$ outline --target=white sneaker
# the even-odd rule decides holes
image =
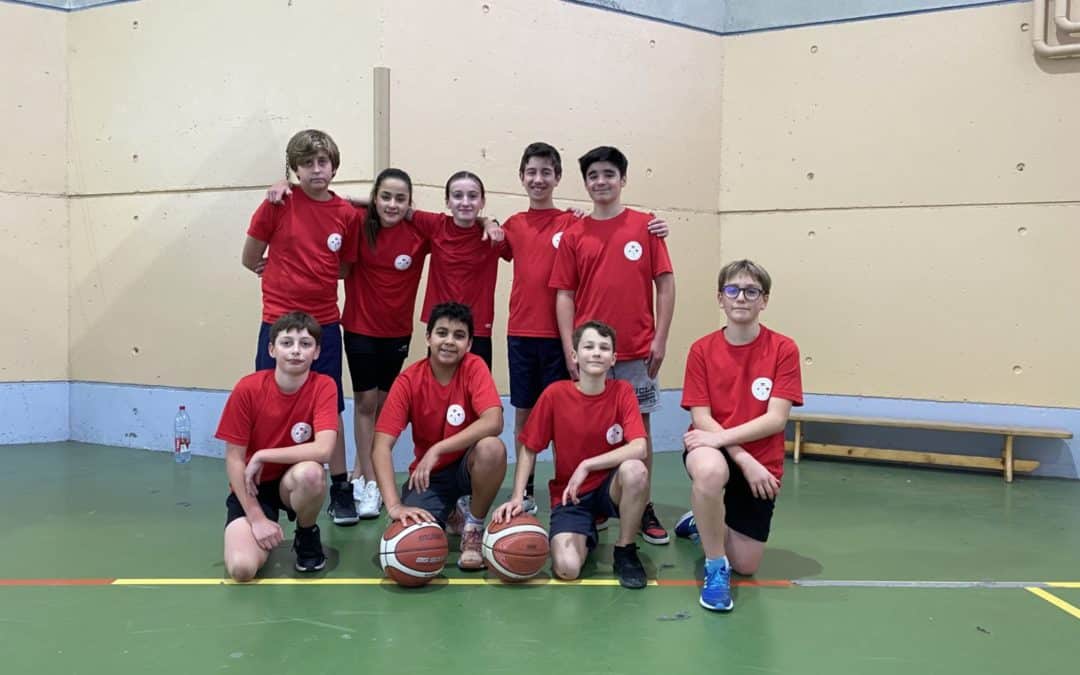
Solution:
[[[350,481],[352,485],[353,493],[353,499],[358,509],[359,503],[363,498],[366,482],[363,475],[360,475]]]
[[[534,515],[538,512],[538,505],[532,495],[526,495],[523,500],[523,513]]]
[[[368,481],[364,486],[360,498],[356,500],[356,508],[358,517],[362,519],[373,519],[379,516],[382,505],[382,501],[381,494],[375,481]],[[356,487],[354,484],[354,499],[356,492]]]

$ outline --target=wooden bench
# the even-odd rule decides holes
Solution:
[[[1013,459],[1014,438],[1071,439],[1073,434],[1065,429],[971,423],[942,422],[916,419],[882,418],[828,414],[792,413],[789,420],[794,423],[794,440],[787,442],[786,447],[792,452],[795,463],[799,462],[802,454],[862,458],[875,460],[1002,471],[1005,482],[1012,482],[1014,471],[1031,472],[1040,465],[1036,460]],[[831,424],[987,434],[1002,436],[1004,440],[1001,458],[827,444],[805,441],[805,426],[816,424]]]

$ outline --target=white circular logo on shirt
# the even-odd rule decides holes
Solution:
[[[308,424],[304,422],[300,422],[293,425],[290,434],[293,441],[297,444],[308,442],[312,437],[312,427]]]
[[[554,248],[558,249],[563,235],[563,232],[560,231],[553,235],[551,242]]]
[[[616,423],[609,428],[606,433],[606,439],[609,444],[614,445],[621,443],[623,439],[623,429],[620,425]]]
[[[624,254],[627,259],[631,261],[637,261],[642,257],[643,251],[642,245],[636,241],[629,241],[624,247]]]
[[[460,426],[465,420],[465,412],[463,406],[456,404],[452,404],[447,410],[446,416],[447,422],[453,426]]]
[[[410,268],[413,262],[411,256],[405,254],[401,254],[395,258],[394,263],[395,268],[400,271],[404,271]]]
[[[768,401],[773,386],[773,382],[771,379],[764,377],[759,377],[752,382],[751,387],[751,392],[755,399],[762,401]]]
[[[328,236],[327,242],[327,246],[330,251],[334,252],[338,252],[342,245],[342,236],[338,233],[334,233]]]

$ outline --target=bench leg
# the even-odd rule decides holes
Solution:
[[[1014,466],[1013,445],[1014,437],[1006,434],[1003,454],[1004,470],[1004,478],[1005,482],[1009,483],[1013,482],[1013,472]]]
[[[793,455],[794,463],[798,464],[800,460],[800,456],[803,432],[802,427],[802,422],[798,421],[795,424],[793,447]]]

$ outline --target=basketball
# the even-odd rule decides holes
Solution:
[[[401,522],[394,520],[384,533],[380,542],[380,564],[386,576],[402,586],[412,587],[425,585],[443,570],[448,553],[448,544],[446,536],[441,527],[434,523],[428,522],[405,526]]]
[[[483,556],[489,568],[504,581],[513,583],[523,581],[534,577],[546,563],[549,551],[548,534],[536,518],[528,514],[521,514],[508,521],[500,523],[491,522],[485,531],[483,541]]]

